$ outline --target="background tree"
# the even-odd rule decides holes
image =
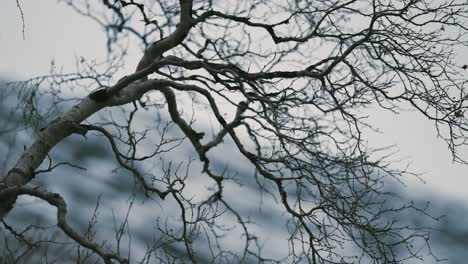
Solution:
[[[43,200],[57,208],[57,224],[66,236],[87,253],[96,255],[106,262],[126,262],[133,257],[123,252],[121,242],[127,223],[128,215],[116,230],[115,243],[108,245],[69,223],[66,200],[46,187],[36,188],[32,180],[36,174],[53,173],[56,164],[79,166],[51,156],[51,149],[72,134],[106,139],[120,169],[128,171],[135,178],[135,188],[126,192],[133,198],[128,201],[129,211],[136,199],[176,208],[177,221],[170,222],[156,212],[156,239],[143,255],[142,261],[215,262],[269,262],[354,263],[359,262],[396,263],[426,255],[429,230],[398,221],[402,213],[413,210],[425,213],[425,208],[412,204],[395,206],[395,197],[384,189],[384,184],[412,173],[391,166],[384,151],[368,148],[364,134],[371,128],[364,121],[370,108],[376,106],[396,112],[401,107],[412,107],[434,121],[439,136],[446,140],[455,160],[463,162],[457,154],[457,147],[465,144],[467,124],[464,112],[467,107],[463,66],[455,63],[455,51],[466,46],[466,28],[463,23],[468,10],[466,1],[287,1],[268,3],[261,1],[238,1],[229,4],[182,0],[178,1],[104,1],[100,4],[83,1],[66,1],[73,9],[97,22],[107,33],[108,60],[102,63],[79,58],[76,73],[63,73],[53,65],[50,75],[8,85],[19,95],[18,108],[36,133],[36,139],[2,178],[0,214],[4,220],[20,195],[29,195]],[[262,219],[253,222],[248,212],[243,211],[239,186],[249,186],[273,202],[257,205],[262,209],[286,223],[288,254],[274,260],[261,248],[264,241],[257,230]],[[228,164],[240,160],[249,164],[241,176],[232,175],[232,171],[216,162],[227,153]],[[125,61],[131,60],[134,45],[145,50],[133,73],[128,75]],[[242,246],[233,247],[228,240],[233,237],[242,238]],[[13,228],[7,228],[13,236],[22,238]],[[88,230],[92,229],[95,217],[93,213]],[[81,171],[75,171],[75,177],[82,177]],[[206,184],[202,188],[198,184],[202,179]],[[40,166],[48,158],[51,162]]]

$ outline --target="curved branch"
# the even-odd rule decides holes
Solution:
[[[68,223],[66,218],[67,214],[67,205],[64,199],[59,194],[42,191],[40,191],[36,188],[30,188],[22,186],[15,187],[10,187],[0,191],[0,200],[7,200],[11,197],[17,197],[21,195],[28,195],[40,198],[57,208],[57,224],[67,236],[82,246],[91,250],[100,256],[106,264],[111,264],[113,260],[117,260],[119,263],[124,264],[128,263],[127,259],[123,258],[115,253],[109,252],[101,247],[97,244],[90,241],[78,234]]]
[[[154,43],[146,50],[144,55],[138,64],[136,71],[138,71],[145,68],[151,64],[157,59],[165,52],[174,47],[180,44],[185,38],[188,34],[190,30],[193,25],[192,14],[192,10],[193,0],[179,0],[181,12],[180,15],[180,21],[175,31],[167,37],[164,38]]]

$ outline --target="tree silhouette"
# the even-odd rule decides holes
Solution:
[[[364,121],[371,108],[376,106],[396,112],[403,107],[411,107],[434,122],[439,136],[446,141],[454,159],[463,162],[457,154],[457,148],[466,144],[468,124],[464,114],[468,104],[463,67],[457,62],[455,50],[466,47],[468,4],[465,0],[439,1],[414,0],[282,1],[241,0],[230,2],[183,0],[145,1],[104,0],[100,3],[80,0],[64,2],[80,14],[97,22],[107,35],[107,60],[102,63],[79,57],[76,72],[65,73],[53,64],[49,75],[11,83],[6,87],[18,95],[18,103],[10,107],[19,111],[35,133],[35,138],[2,177],[0,183],[0,214],[6,233],[32,248],[34,244],[5,220],[15,209],[15,201],[21,196],[33,196],[56,208],[56,221],[60,234],[46,241],[53,246],[57,237],[77,246],[74,262],[139,263],[245,263],[400,263],[430,254],[429,239],[430,229],[399,222],[401,214],[415,211],[428,216],[425,206],[398,204],[397,197],[383,187],[387,182],[414,174],[392,165],[384,151],[367,146],[364,134],[372,128]],[[84,167],[52,155],[52,149],[73,134],[78,134],[83,141],[97,138],[106,143],[117,167],[114,171],[125,171],[134,181],[133,188],[122,188],[114,195],[130,197],[124,205],[128,210],[120,224],[114,220],[115,235],[101,240],[92,233],[102,204],[98,201],[87,227],[77,227],[70,219],[64,194],[52,192],[47,186],[35,185],[33,178],[41,178],[64,165],[78,169]],[[130,241],[126,252],[122,240],[132,241],[128,221],[136,200],[172,209],[175,217],[163,216],[164,210],[153,210],[154,228],[147,228],[143,233],[151,233],[144,254],[138,257]],[[268,238],[258,228],[273,218],[281,223],[286,244],[270,251],[262,246]],[[136,47],[144,52],[132,73],[125,63],[133,54]],[[269,202],[256,201],[240,191],[246,187]],[[235,175],[229,165],[235,163],[245,164],[241,175]],[[254,215],[242,208],[257,206],[261,212]],[[81,170],[73,170],[74,177],[85,177]],[[87,165],[87,170],[100,169],[99,164]],[[46,229],[30,223],[29,229]]]

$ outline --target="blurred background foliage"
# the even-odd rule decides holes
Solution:
[[[125,172],[118,170],[107,141],[96,135],[89,135],[85,138],[79,135],[73,135],[64,141],[51,152],[51,160],[55,162],[70,162],[79,167],[63,165],[52,171],[36,177],[31,184],[62,194],[68,204],[69,220],[74,227],[96,241],[100,241],[112,247],[117,244],[120,251],[136,256],[137,263],[145,263],[149,252],[162,262],[184,263],[186,253],[180,245],[159,239],[160,228],[172,229],[173,221],[178,213],[171,210],[171,205],[143,203],[142,195],[136,187],[133,178]],[[0,263],[40,263],[68,263],[99,263],[100,259],[68,240],[55,225],[54,209],[39,200],[22,196],[13,211],[0,226]],[[413,210],[401,215],[399,221],[416,226],[432,227],[430,242],[433,252],[444,263],[455,264],[464,263],[468,255],[468,225],[464,224],[468,216],[468,208],[463,203],[427,193],[410,193],[404,188],[390,184],[400,198],[394,200],[412,201],[422,207],[428,206],[431,217]],[[275,242],[283,236],[286,223],[280,211],[275,210],[274,201],[257,193],[254,181],[255,177],[241,175],[251,174],[252,170],[239,162],[229,164],[229,172],[238,177],[252,181],[251,185],[231,186],[233,192],[242,187],[243,196],[235,195],[231,197],[242,214],[249,215],[252,222],[257,222],[259,227],[258,232],[266,236],[271,241],[264,241],[264,251],[273,254],[286,251],[276,247],[285,246]],[[17,105],[17,92],[5,84],[9,81],[4,78],[0,83],[0,154],[0,173],[6,173],[23,150],[23,146],[27,146],[36,135],[33,123],[40,125],[42,121],[25,119]],[[214,166],[221,170],[226,170],[227,166],[221,159],[213,159]],[[203,254],[210,255],[208,248],[196,247]],[[227,236],[234,246],[240,238]],[[129,252],[130,244],[140,250]],[[225,217],[226,225],[234,219]],[[23,236],[35,242],[24,242]],[[422,259],[423,263],[430,263],[431,259]],[[130,217],[125,218],[130,209]],[[252,199],[259,199],[255,203]]]

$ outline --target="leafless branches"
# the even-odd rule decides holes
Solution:
[[[31,195],[44,200],[57,208],[57,224],[70,239],[101,257],[105,263],[129,261],[113,250],[109,250],[74,231],[66,221],[66,204],[61,196],[26,186],[35,174],[51,170],[37,170],[52,148],[71,134],[88,136],[102,135],[110,145],[118,166],[130,172],[147,199],[172,204],[177,210],[177,223],[157,218],[158,236],[149,247],[140,263],[183,261],[223,263],[251,262],[270,263],[285,261],[293,263],[399,263],[431,252],[428,245],[430,230],[422,227],[412,227],[398,221],[399,215],[413,210],[427,215],[427,208],[408,204],[395,205],[396,198],[383,187],[390,180],[414,174],[394,167],[384,156],[366,145],[365,132],[371,127],[364,121],[369,107],[376,106],[393,111],[410,106],[434,122],[439,136],[446,141],[455,161],[461,161],[456,148],[466,145],[468,125],[465,112],[468,107],[465,72],[456,60],[455,48],[467,48],[467,27],[468,3],[462,0],[442,1],[409,0],[389,1],[378,0],[318,1],[237,1],[227,4],[193,0],[167,1],[133,1],[114,0],[96,4],[89,1],[64,1],[80,14],[92,19],[105,29],[108,37],[108,65],[82,61],[75,74],[56,73],[18,85],[39,82],[22,100],[27,112],[37,110],[37,99],[42,91],[55,98],[54,105],[64,101],[54,87],[71,86],[73,107],[39,131],[36,140],[2,180],[0,214],[3,219],[14,206],[15,199],[20,195]],[[226,195],[233,184],[248,185],[276,201],[286,219],[288,254],[282,259],[272,259],[262,253],[262,238],[254,231],[256,224],[234,203],[243,196]],[[252,168],[252,174],[234,177],[216,167],[214,161],[222,148],[227,148]],[[188,191],[197,171],[191,169],[192,159],[176,162],[170,154],[185,146],[196,152],[203,179],[213,185],[207,190]],[[143,48],[143,53],[135,71],[123,77],[117,76],[118,63],[137,48]],[[158,117],[152,127],[143,128],[137,119],[144,111]],[[241,233],[240,250],[232,250],[227,245],[225,236]],[[128,226],[127,216],[116,232],[118,242]],[[164,156],[171,162],[157,161],[158,168],[145,166]],[[81,100],[75,99],[90,91],[89,87],[98,88]],[[52,90],[38,84],[46,81],[53,83]],[[180,251],[175,254],[167,245],[172,245]],[[90,118],[94,113],[101,113],[99,119]],[[207,127],[208,123],[213,124],[211,134]],[[227,223],[233,219],[236,223],[229,227]]]

